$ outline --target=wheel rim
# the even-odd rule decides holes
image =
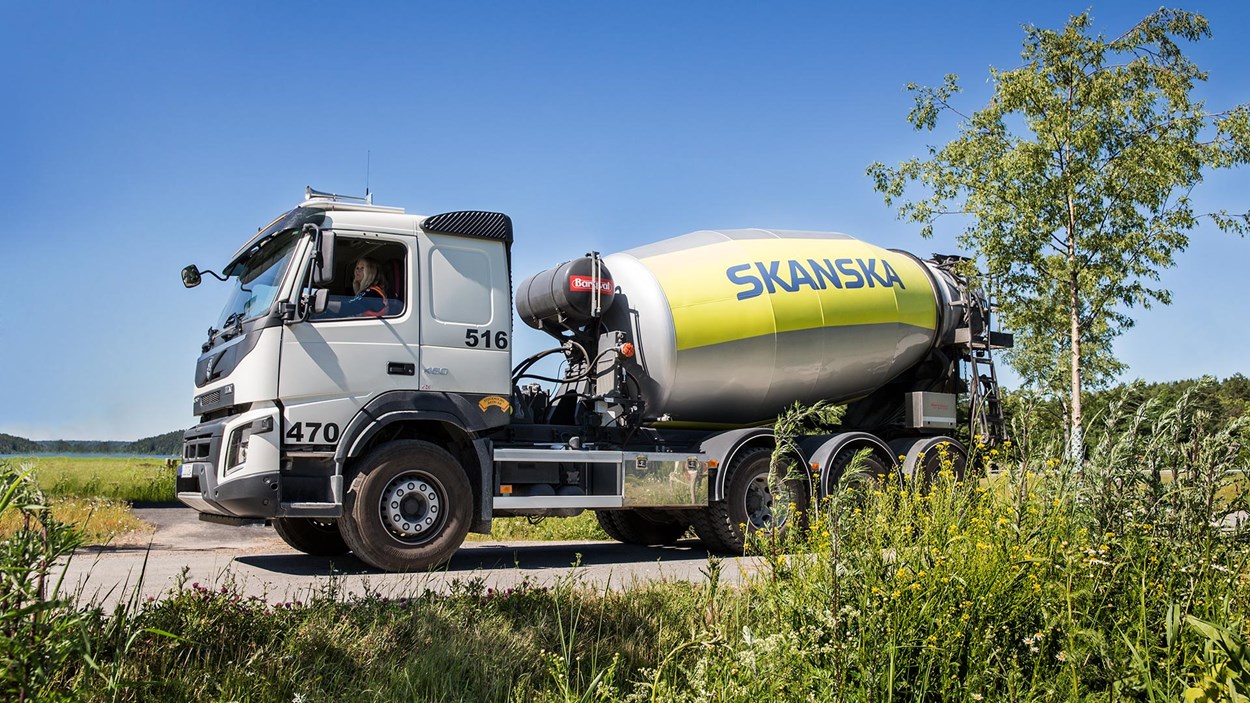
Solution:
[[[399,475],[388,483],[382,493],[379,506],[379,515],[384,526],[393,538],[407,544],[417,544],[437,537],[446,518],[446,493],[441,483],[425,471],[409,471]]]
[[[750,528],[759,530],[772,528],[774,524],[774,515],[773,510],[774,498],[769,488],[767,474],[760,474],[752,479],[745,492],[745,511]]]

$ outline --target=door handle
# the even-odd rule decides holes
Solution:
[[[388,368],[387,373],[390,375],[394,375],[415,376],[415,364],[411,363],[393,362],[388,362]]]

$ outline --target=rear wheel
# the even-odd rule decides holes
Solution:
[[[910,473],[909,477],[920,490],[926,492],[931,489],[934,483],[945,474],[954,482],[962,482],[965,477],[967,461],[967,452],[961,443],[950,437],[937,437],[918,441],[907,452],[904,470]]]
[[[362,561],[387,571],[412,571],[428,569],[449,559],[461,545],[469,527],[473,502],[471,489],[465,472],[455,458],[443,448],[425,441],[410,440],[383,444],[363,459],[344,501],[344,518],[340,524],[345,542]]]
[[[828,495],[840,489],[850,488],[862,492],[885,484],[893,476],[897,479],[898,471],[890,461],[875,449],[863,453],[864,446],[855,446],[845,448],[838,452],[828,466],[824,494]]]
[[[336,520],[313,518],[274,518],[272,524],[279,537],[287,544],[298,551],[315,556],[335,556],[347,553],[349,548],[343,539]]]
[[[778,475],[770,480],[772,450],[766,447],[758,447],[744,451],[734,459],[728,469],[725,500],[711,502],[706,509],[695,512],[694,529],[708,550],[741,555],[746,548],[748,534],[759,531],[785,530],[804,520],[810,506],[811,490],[810,481],[792,466],[784,465],[778,468]]]
[[[681,520],[661,511],[644,509],[632,509],[613,511],[596,511],[596,517],[601,527],[611,538],[622,543],[652,546],[659,545],[671,545],[685,535],[690,526],[689,520]]]

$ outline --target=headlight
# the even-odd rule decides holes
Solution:
[[[227,454],[227,474],[240,468],[246,463],[248,444],[253,428],[250,424],[244,427],[237,429],[232,433]]]

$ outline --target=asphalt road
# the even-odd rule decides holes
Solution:
[[[572,579],[601,588],[620,588],[639,581],[670,580],[705,581],[709,555],[696,540],[664,548],[641,547],[610,542],[467,542],[443,569],[422,574],[390,574],[373,569],[350,555],[332,558],[307,556],[290,548],[267,526],[230,527],[200,521],[194,510],[180,506],[136,508],[135,515],[156,527],[153,532],[129,537],[111,545],[81,548],[67,564],[62,592],[77,593],[79,601],[111,605],[120,599],[158,597],[194,583],[213,589],[231,585],[246,595],[256,595],[273,602],[302,600],[332,588],[343,595],[373,593],[391,597],[411,596],[426,590],[447,591],[458,581],[481,580],[487,588],[506,589],[527,580],[547,587],[562,579]],[[734,582],[758,566],[758,559],[724,559],[721,579]]]

